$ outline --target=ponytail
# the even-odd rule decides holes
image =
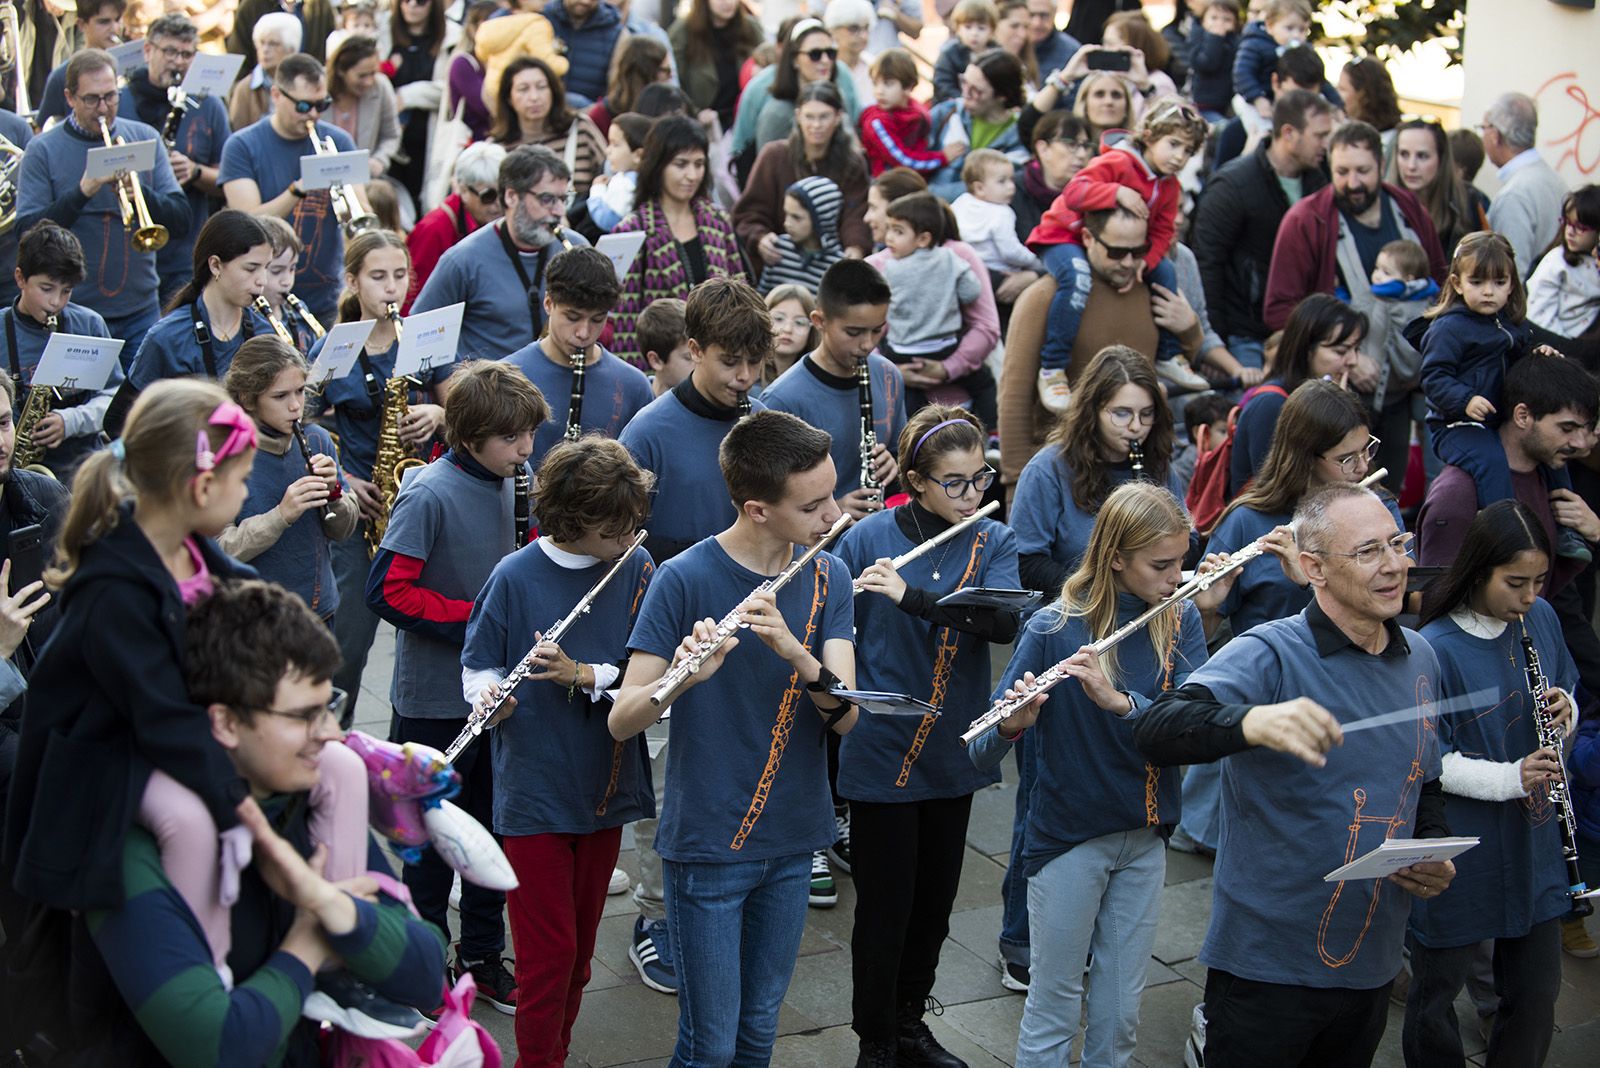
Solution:
[[[235,209],[224,209],[211,216],[202,228],[196,240],[192,255],[193,273],[190,281],[179,290],[164,309],[169,312],[193,303],[214,278],[209,263],[211,257],[216,256],[224,264],[245,255],[252,249],[263,245],[269,247],[269,261],[276,252],[274,237],[254,215]]]
[[[44,579],[51,590],[60,590],[80,564],[83,550],[113,529],[118,522],[120,505],[130,494],[120,474],[120,440],[110,447],[94,452],[80,466],[72,482],[70,505],[59,535],[54,566],[45,572]]]

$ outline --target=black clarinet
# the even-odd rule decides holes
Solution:
[[[1142,443],[1137,438],[1128,442],[1129,459],[1132,473],[1135,479],[1143,478],[1144,473],[1144,467],[1142,449]]]
[[[750,414],[751,410],[751,404],[747,392],[739,392],[737,395],[737,407],[741,416]]]
[[[877,444],[873,415],[869,359],[863,358],[857,362],[857,377],[860,412],[859,459],[861,470],[860,488],[870,492],[872,499],[868,509],[873,509],[882,502],[882,488],[874,469],[874,454]]]
[[[1568,893],[1573,911],[1581,915],[1593,913],[1593,905],[1586,899],[1589,889],[1580,871],[1576,841],[1577,820],[1571,800],[1564,758],[1564,740],[1547,707],[1548,681],[1542,670],[1539,656],[1525,622],[1523,622],[1520,639],[1525,659],[1525,672],[1530,698],[1533,703],[1533,716],[1538,747],[1552,751],[1560,770],[1558,778],[1548,785],[1548,798],[1557,815],[1560,833],[1561,848],[1569,885]]]
[[[312,454],[300,420],[294,420],[291,424],[292,432],[303,457],[308,475],[318,477],[312,463]],[[332,504],[342,498],[342,488],[336,480],[330,487],[328,503],[328,507],[323,517],[324,521],[334,521],[337,517],[337,513]]]
[[[513,478],[514,500],[514,548],[520,549],[528,544],[532,526],[531,499],[531,479],[525,465],[519,467]]]
[[[566,427],[564,437],[568,441],[577,441],[582,434],[581,412],[584,389],[586,354],[582,349],[571,356],[572,370],[572,383]]]
[[[173,151],[177,149],[179,127],[186,111],[195,106],[183,89],[174,85],[168,91],[168,97],[171,107],[162,127],[161,139],[166,148]]]

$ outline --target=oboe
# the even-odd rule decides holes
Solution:
[[[973,514],[954,524],[937,535],[919,544],[905,553],[892,559],[891,566],[897,570],[947,541],[955,537],[991,513],[998,509],[1000,505],[998,501],[991,501]],[[854,594],[859,595],[863,590],[858,581],[853,588]]]
[[[581,349],[571,355],[572,373],[571,392],[564,439],[568,441],[577,441],[582,434],[581,411],[585,384],[586,352]]]
[[[1548,681],[1542,670],[1539,656],[1524,620],[1520,639],[1525,659],[1525,674],[1532,705],[1538,747],[1553,752],[1560,774],[1548,785],[1548,798],[1557,815],[1563,860],[1565,864],[1569,886],[1568,892],[1574,910],[1583,915],[1591,914],[1593,907],[1586,899],[1589,889],[1580,871],[1576,843],[1577,822],[1570,795],[1564,759],[1564,738],[1547,705]]]
[[[252,302],[254,308],[269,324],[279,339],[298,350],[298,346],[295,339],[290,333],[286,326],[273,310],[267,298],[263,295],[257,295]]]
[[[521,683],[540,666],[537,657],[537,645],[547,641],[559,645],[578,619],[589,612],[594,601],[619,572],[630,556],[643,545],[647,535],[646,530],[639,530],[634,540],[601,579],[580,600],[569,613],[548,630],[536,644],[492,690],[492,702],[470,712],[466,725],[445,751],[445,761],[453,763],[471,741],[485,730],[489,722]]]
[[[312,464],[312,454],[300,420],[295,420],[291,422],[292,432],[303,457],[308,475],[319,478]],[[342,488],[336,479],[330,486],[327,509],[323,517],[325,521],[332,521],[338,516],[332,504],[342,498]]]
[[[1204,591],[1217,581],[1265,552],[1265,545],[1257,540],[1241,549],[1212,571],[1197,575],[1160,603],[1153,606],[1107,636],[1091,644],[1090,648],[1098,657],[1141,629],[1160,614]],[[1032,686],[1024,686],[1014,698],[997,700],[989,711],[978,717],[960,737],[961,745],[966,746],[1069,676],[1062,660],[1037,676]]]
[[[860,408],[859,454],[861,471],[860,488],[868,491],[872,495],[868,507],[877,507],[882,501],[882,488],[874,469],[874,453],[878,443],[875,431],[871,391],[870,364],[868,357],[857,361],[857,378]]]
[[[284,303],[299,316],[316,338],[320,339],[326,335],[326,330],[300,298],[293,293],[285,294]]]
[[[700,644],[696,651],[674,665],[664,674],[650,697],[652,704],[659,707],[669,704],[678,691],[735,632],[746,625],[742,619],[740,610],[749,597],[767,591],[776,592],[797,575],[852,521],[847,512],[841,515],[828,532],[801,556],[793,561],[776,576],[763,582],[720,620],[712,636]]]
[[[1128,442],[1129,459],[1132,473],[1135,479],[1141,478],[1144,473],[1144,467],[1141,440],[1133,439]]]

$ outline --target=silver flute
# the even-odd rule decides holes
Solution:
[[[1212,571],[1197,575],[1160,603],[1153,606],[1107,636],[1091,644],[1090,648],[1098,657],[1141,629],[1160,614],[1204,591],[1220,579],[1267,551],[1262,541],[1258,540],[1244,547]],[[967,746],[1038,697],[1069,677],[1064,659],[1037,675],[1033,684],[1025,686],[1011,698],[997,700],[988,711],[976,719],[960,737],[961,745]]]
[[[919,544],[907,552],[894,558],[890,565],[897,570],[959,534],[999,508],[999,501],[991,501],[970,516],[954,524],[939,534]],[[853,591],[856,596],[864,591],[858,581],[853,586]]]
[[[679,661],[664,674],[650,697],[652,705],[658,707],[667,706],[692,675],[698,672],[716,651],[740,629],[748,625],[742,620],[741,609],[749,597],[768,591],[776,592],[797,575],[852,521],[849,513],[841,515],[828,532],[802,555],[794,560],[777,575],[763,582],[719,621],[712,636],[699,644],[696,650]]]
[[[628,560],[645,542],[648,531],[640,529],[633,541],[605,574],[577,603],[569,613],[544,633],[541,639],[511,670],[506,676],[492,687],[492,702],[472,711],[464,728],[445,751],[445,761],[453,763],[470,743],[488,727],[490,721],[521,683],[540,666],[537,654],[539,645],[548,642],[559,644],[579,619],[589,612],[595,599],[616,576]]]

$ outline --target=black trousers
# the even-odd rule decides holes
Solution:
[[[1493,964],[1494,986],[1500,1001],[1489,1038],[1486,1064],[1491,1068],[1539,1068],[1548,1053],[1554,1026],[1554,1005],[1560,990],[1561,962],[1559,920],[1553,919],[1534,926],[1526,936],[1494,940]],[[1460,1068],[1466,1063],[1453,1001],[1463,985],[1478,943],[1446,948],[1427,948],[1408,937],[1412,978],[1401,1042],[1407,1068]]]
[[[505,895],[463,880],[460,911],[461,923],[459,953],[462,960],[474,962],[502,956],[505,943],[504,915]],[[449,943],[448,900],[455,873],[432,847],[424,846],[419,863],[404,865],[403,880],[421,917],[438,928]],[[485,736],[467,747],[453,765],[461,777],[461,792],[451,801],[492,831],[493,778],[490,740]],[[398,743],[417,742],[444,751],[465,726],[466,719],[421,719],[393,713],[390,739]]]
[[[897,1033],[897,1017],[902,1007],[912,1007],[920,1019],[923,1003],[933,988],[940,951],[949,929],[949,918],[959,884],[972,798],[968,796],[900,803],[850,801],[854,882],[857,898],[852,937],[852,1028],[865,1041],[893,1041]]]
[[[1368,1068],[1386,1027],[1390,983],[1371,990],[1320,988],[1258,982],[1213,969],[1208,971],[1204,999],[1207,1023],[1204,1062],[1207,1068]]]

